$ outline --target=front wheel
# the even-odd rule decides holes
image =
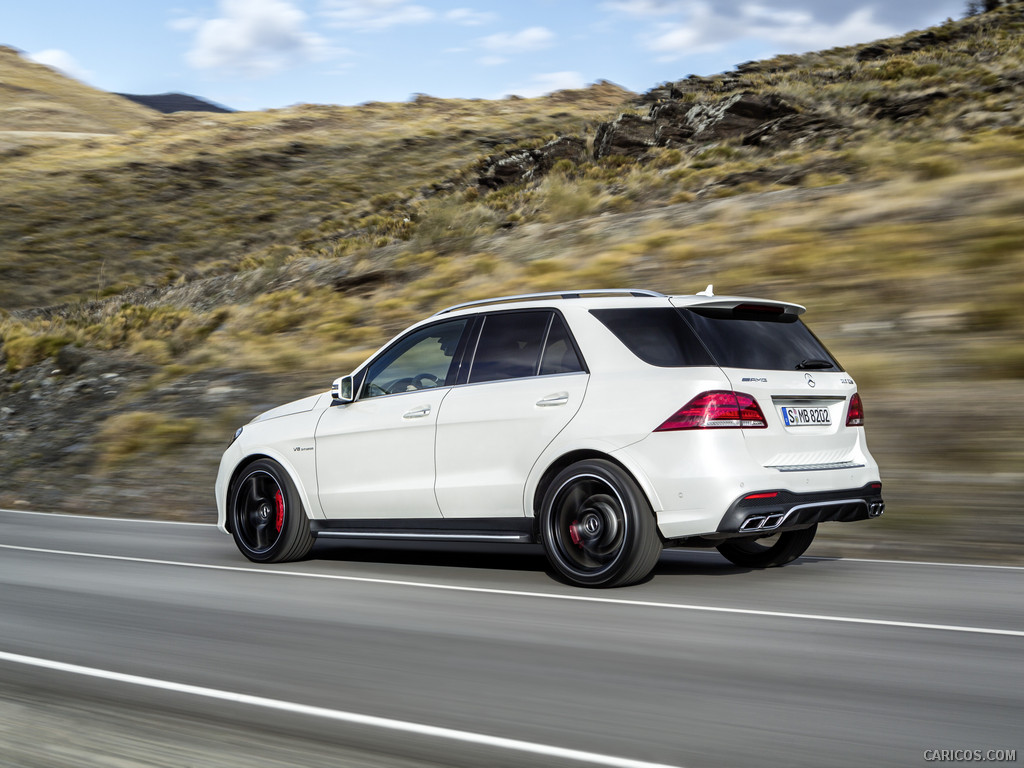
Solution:
[[[759,539],[736,539],[726,540],[717,546],[718,551],[731,562],[741,567],[764,568],[783,565],[794,560],[803,554],[813,541],[817,528],[817,523],[805,529],[786,532],[770,537]]]
[[[262,459],[249,464],[241,473],[231,489],[229,501],[233,537],[240,551],[250,560],[263,563],[280,562],[302,559],[308,554],[314,542],[309,523],[294,485],[284,469],[274,461]]]
[[[646,577],[657,561],[662,548],[653,512],[645,496],[632,478],[618,466],[606,460],[594,459],[575,463],[557,474],[545,492],[540,512],[540,532],[548,559],[557,572],[571,583],[582,586],[602,587],[625,586]]]

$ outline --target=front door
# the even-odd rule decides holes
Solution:
[[[316,433],[316,465],[320,501],[327,519],[424,518],[441,516],[434,494],[435,461],[434,452],[437,417],[442,402],[451,391],[448,381],[458,345],[468,320],[459,318],[416,329],[387,348],[369,364],[356,400],[348,404],[329,407],[319,422]]]

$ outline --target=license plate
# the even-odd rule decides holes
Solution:
[[[809,426],[827,426],[831,425],[830,413],[828,408],[820,407],[782,407],[781,412],[785,425],[790,427]]]

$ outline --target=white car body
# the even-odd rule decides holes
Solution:
[[[622,291],[516,297],[446,310],[405,330],[368,359],[345,383],[355,389],[341,402],[335,390],[269,410],[244,427],[222,457],[216,485],[219,529],[232,533],[232,482],[256,458],[270,459],[285,473],[316,536],[544,541],[539,520],[551,482],[572,465],[601,487],[587,487],[588,499],[628,506],[632,481],[653,515],[660,544],[716,546],[745,532],[761,535],[825,521],[862,519],[882,514],[878,467],[868,451],[862,426],[847,422],[857,385],[842,368],[789,370],[734,368],[714,364],[667,367],[644,362],[594,313],[606,310],[697,310],[711,317],[767,313],[794,324],[803,307],[781,302],[704,294],[674,297]],[[559,317],[572,335],[582,370],[531,375],[479,382],[449,378],[434,384],[432,374],[401,379],[409,391],[371,393],[366,386],[367,370],[420,330],[427,334],[438,322],[465,318],[480,344],[479,328],[513,324],[517,317],[539,322],[538,310],[555,313],[542,343],[552,345]],[[740,393],[754,397],[766,422],[754,428],[684,428],[658,432],[658,427],[700,393]],[[636,525],[600,510],[591,524],[620,536],[635,535]],[[579,578],[560,567],[568,581],[601,585],[636,581],[636,573],[591,579],[589,565]],[[261,500],[265,520],[270,492],[253,480],[249,516]],[[782,408],[794,418],[816,418],[828,424],[785,425]],[[570,549],[584,531],[573,519],[565,541]],[[475,350],[458,352],[464,366],[476,365]],[[750,522],[762,506],[770,520]],[[759,493],[776,493],[774,497],[747,499]],[[276,493],[278,508],[289,494]],[[595,460],[599,471],[583,472]],[[831,358],[809,362],[823,367]],[[473,320],[498,315],[502,320]]]

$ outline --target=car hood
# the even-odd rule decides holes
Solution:
[[[273,408],[256,416],[250,423],[256,423],[272,419],[309,411],[313,409],[322,398],[329,397],[329,393],[320,393]]]

